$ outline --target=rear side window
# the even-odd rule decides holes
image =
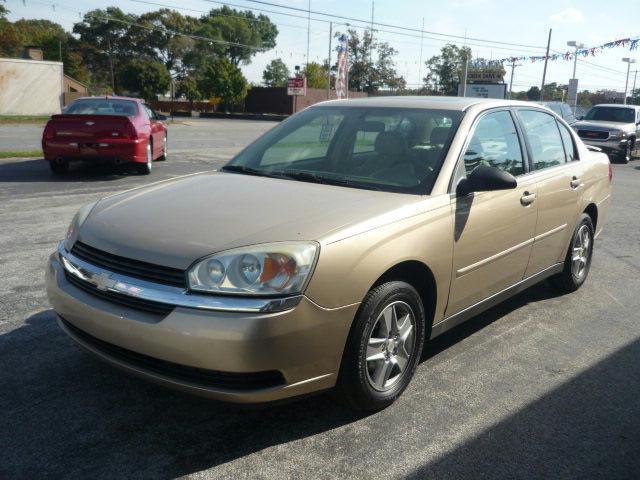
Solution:
[[[483,116],[476,125],[475,129],[464,156],[465,168],[467,175],[479,165],[495,167],[510,173],[514,176],[524,174],[524,165],[522,151],[518,135],[512,117],[508,111],[498,111]]]
[[[137,112],[136,102],[128,100],[102,99],[79,99],[72,102],[65,111],[65,114],[86,115],[116,115],[135,116]]]
[[[557,123],[554,117],[544,112],[532,110],[520,110],[518,114],[528,141],[532,160],[532,170],[534,171],[555,166],[565,163],[565,153],[563,143]]]
[[[565,152],[565,157],[567,162],[575,161],[577,158],[575,144],[573,138],[571,134],[565,125],[558,123],[558,128],[559,128],[563,143]]]

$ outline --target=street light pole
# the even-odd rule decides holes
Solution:
[[[626,57],[622,59],[622,61],[627,63],[627,70],[626,77],[624,94],[624,98],[623,102],[626,106],[627,102],[627,98],[628,84],[630,71],[630,67],[632,63],[636,63],[636,60],[628,57]]]
[[[576,80],[577,58],[577,54],[578,50],[584,48],[584,44],[580,43],[576,41],[568,41],[566,46],[572,46],[575,48],[574,55],[574,60],[572,80]],[[573,99],[573,103],[572,108],[574,116],[577,108],[577,97],[578,99],[577,84],[576,87],[575,98]]]
[[[639,70],[635,70],[634,75],[634,80],[632,89],[631,93],[631,97],[633,100],[634,96],[634,92],[636,91],[636,83],[638,71]],[[634,103],[635,105],[635,102]]]

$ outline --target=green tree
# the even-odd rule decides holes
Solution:
[[[160,62],[142,58],[140,59],[133,59],[122,67],[119,74],[120,85],[131,92],[135,92],[148,101],[156,98],[157,94],[165,93],[169,87],[171,79],[166,67]]]
[[[281,87],[286,86],[290,73],[289,69],[280,57],[271,61],[266,67],[262,75],[264,84],[268,87]]]
[[[200,26],[196,33],[200,36],[213,39],[212,41],[202,40],[197,43],[197,48],[206,51],[209,57],[212,52],[224,56],[234,65],[248,64],[256,53],[264,52],[274,47],[278,31],[276,25],[272,23],[268,17],[261,14],[257,16],[251,11],[240,11],[224,6],[217,9],[213,9],[206,15],[200,18]]]
[[[9,12],[3,5],[0,5],[0,57],[17,57],[20,53],[22,46],[20,38],[13,25],[6,17]]]
[[[349,29],[348,34],[349,89],[371,93],[381,88],[398,88],[406,83],[402,77],[396,73],[394,58],[398,52],[386,42],[374,41],[370,31],[365,30],[361,38],[357,31]]]
[[[218,58],[209,61],[199,72],[197,84],[198,89],[205,98],[218,97],[228,107],[233,110],[234,106],[243,101],[247,94],[248,88],[248,84],[241,72],[239,68],[226,58]]]
[[[309,88],[326,89],[327,81],[327,74],[326,65],[322,65],[318,63],[314,62],[309,62],[302,71],[302,76],[307,78],[307,87]]]
[[[532,86],[528,91],[527,89],[526,96],[527,100],[533,101],[541,99],[540,98],[540,88],[536,86]]]
[[[193,103],[202,99],[202,95],[198,89],[197,83],[195,79],[191,77],[186,77],[181,79],[177,84],[176,92],[178,96],[183,96],[189,101],[191,109],[193,107]]]
[[[440,54],[429,58],[425,63],[427,70],[427,75],[423,80],[425,87],[441,94],[455,96],[458,94],[458,87],[462,80],[464,67],[465,63],[471,59],[471,49],[468,47],[459,47],[453,44],[448,44],[441,48]]]

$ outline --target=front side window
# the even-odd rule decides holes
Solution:
[[[591,108],[584,118],[585,120],[617,122],[622,123],[633,123],[635,120],[635,110],[631,108],[597,106],[592,108]]]
[[[464,156],[464,164],[467,175],[479,165],[484,165],[498,168],[516,176],[524,173],[524,164],[521,146],[511,114],[507,111],[498,111],[483,116],[477,123]]]
[[[65,114],[86,115],[116,115],[135,116],[137,112],[136,102],[128,100],[110,99],[100,98],[102,99],[79,99],[71,102],[65,111]]]
[[[299,180],[397,192],[426,194],[431,191],[463,112],[435,109],[344,107],[313,107],[290,118],[253,143],[228,163],[223,170]]]
[[[529,144],[530,151],[532,158],[532,167],[533,171],[559,165],[565,162],[565,153],[563,144],[558,127],[557,123],[554,117],[544,112],[532,110],[521,110],[518,113],[525,135]]]

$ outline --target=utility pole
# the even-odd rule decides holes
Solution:
[[[59,38],[59,61],[62,62],[62,50],[61,41]]]
[[[549,29],[548,41],[546,49],[546,53],[544,67],[543,71],[542,82],[540,92],[540,96],[539,100],[543,102],[544,96],[544,87],[546,76],[547,67],[549,55],[550,45],[552,33],[552,29]]]
[[[330,22],[329,27],[329,40],[328,44],[329,46],[328,50],[327,69],[327,85],[326,90],[327,100],[331,99],[330,98],[330,91],[331,69],[331,63],[332,41],[332,22]]]
[[[624,94],[624,100],[623,102],[626,106],[627,102],[627,98],[628,84],[630,71],[630,67],[632,63],[636,63],[636,60],[631,58],[626,57],[622,59],[622,61],[627,63],[627,69]]]
[[[115,95],[115,90],[114,71],[113,66],[112,51],[110,38],[108,38],[108,50],[110,69],[111,84],[112,90],[112,94]]]
[[[310,20],[311,4],[311,0],[308,0],[308,12],[307,33],[307,41],[306,60],[306,64],[308,67],[309,62],[310,46]]]
[[[374,14],[375,4],[374,0],[372,0],[371,11],[370,39],[369,57],[369,61],[370,65],[373,65],[373,60],[374,36],[373,32],[374,26]],[[369,81],[369,85],[372,91],[373,89],[373,85],[371,77],[371,71],[368,72]]]
[[[462,88],[462,97],[466,97],[466,87],[468,71],[468,64],[469,60],[467,56],[466,44],[467,30],[466,28],[465,30],[465,37],[463,49],[464,61],[463,79]]]
[[[421,40],[420,46],[419,67],[419,77],[418,81],[421,86],[422,84],[422,69],[423,49],[424,27],[424,16],[422,19]]]
[[[518,67],[522,65],[520,64],[516,64],[514,59],[513,61],[512,59],[511,67],[511,71],[509,89],[508,99],[511,99],[512,95],[512,90],[514,74],[515,67]]]
[[[634,73],[634,78],[633,85],[631,93],[631,97],[633,101],[634,95],[634,93],[636,89],[636,83],[638,71],[637,69]],[[634,103],[635,105],[635,100]]]

